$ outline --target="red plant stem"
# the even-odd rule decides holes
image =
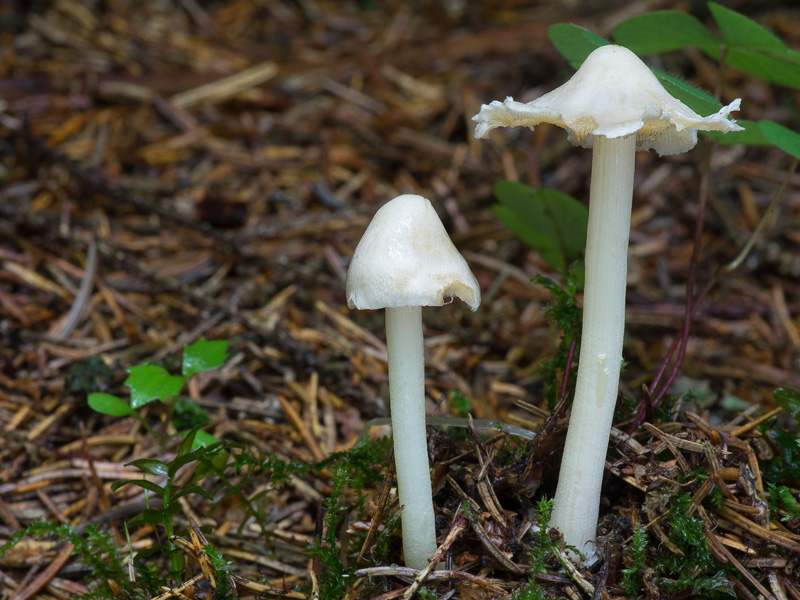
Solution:
[[[695,303],[693,298],[696,278],[697,265],[702,248],[702,235],[705,213],[705,209],[709,191],[710,173],[710,161],[714,145],[709,144],[707,148],[701,180],[694,236],[694,242],[687,280],[684,322],[679,335],[674,340],[649,388],[649,403],[646,399],[639,403],[636,415],[629,427],[628,433],[632,433],[644,420],[647,412],[648,404],[651,410],[658,405],[679,373],[686,351],[690,331],[690,327],[698,305],[704,294]],[[671,362],[677,348],[678,353],[671,370],[663,384],[659,387],[661,380]]]
[[[688,339],[688,326],[698,309],[720,278],[732,272],[742,264],[774,213],[793,175],[800,164],[800,159],[794,158],[781,185],[776,191],[768,207],[748,241],[733,261],[717,269],[692,304],[691,296],[694,283],[696,264],[699,253],[698,236],[699,228],[695,233],[695,245],[687,288],[687,316],[681,334],[675,338],[656,376],[647,392],[647,397],[639,408],[630,428],[629,433],[642,422],[645,414],[662,399],[677,375],[683,360]],[[679,345],[681,343],[679,355],[667,380],[655,395],[653,393]],[[698,228],[702,225],[708,191],[707,187],[700,197],[698,213]],[[707,175],[701,181],[701,187],[710,185],[710,180]]]
[[[569,389],[570,374],[577,344],[578,336],[574,335],[569,347],[565,362],[564,373],[559,399],[561,400],[565,399],[568,393]]]

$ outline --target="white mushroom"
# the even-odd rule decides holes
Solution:
[[[360,309],[386,309],[386,323],[391,417],[399,500],[403,508],[401,518],[405,564],[421,570],[436,550],[434,516],[426,437],[424,389],[424,357],[421,306],[442,306],[446,297],[459,297],[475,311],[480,303],[480,289],[466,262],[453,245],[430,202],[419,195],[400,195],[379,209],[356,247],[347,275],[346,290],[348,307]]]
[[[474,136],[481,138],[499,126],[525,126],[532,129],[540,123],[551,123],[567,129],[570,142],[593,149],[587,241],[582,337],[576,388],[551,522],[563,533],[565,541],[592,559],[599,512],[599,500],[610,429],[617,398],[624,328],[627,257],[632,198],[635,150],[655,150],[660,156],[689,151],[697,142],[697,130],[734,131],[743,129],[727,118],[730,112],[739,108],[739,98],[710,117],[702,117],[668,94],[647,66],[627,48],[610,45],[595,49],[567,83],[525,105],[510,98],[485,105],[473,119],[478,122]]]

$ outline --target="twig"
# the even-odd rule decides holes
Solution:
[[[741,435],[750,431],[762,423],[774,417],[783,410],[780,406],[745,424],[730,432],[733,437],[740,437]]]
[[[765,598],[774,599],[774,596],[765,588],[759,582],[730,552],[719,540],[716,535],[707,529],[703,529],[706,537],[710,542],[713,540],[715,548],[727,559],[729,563],[733,565],[758,591]]]
[[[463,571],[451,570],[443,570],[439,571],[434,571],[429,574],[427,579],[431,581],[444,581],[453,579],[462,580],[473,584],[494,592],[505,594],[505,590],[494,583],[478,576]],[[409,567],[389,566],[381,566],[362,569],[356,571],[354,575],[358,577],[381,576],[389,576],[416,577],[420,571]]]
[[[320,461],[324,460],[325,456],[314,438],[295,409],[291,405],[287,399],[280,395],[277,395],[282,408],[289,420],[294,426],[300,434],[309,450],[310,450],[315,460]]]
[[[278,71],[277,65],[272,61],[267,61],[213,82],[174,95],[170,100],[174,105],[180,108],[186,108],[203,102],[216,103],[238,93],[261,84],[275,76]]]
[[[566,550],[559,550],[556,554],[556,556],[567,571],[572,580],[587,594],[594,597],[595,591],[595,587],[584,578],[570,559]]]
[[[717,514],[737,526],[745,530],[749,533],[767,541],[768,542],[788,549],[794,552],[800,553],[800,543],[778,533],[765,528],[757,524],[729,508],[724,505],[716,509]]]
[[[490,538],[478,521],[471,521],[472,529],[478,537],[481,543],[490,555],[506,569],[518,575],[522,574],[523,570],[506,556],[495,544]]]

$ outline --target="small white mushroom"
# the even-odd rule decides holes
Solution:
[[[498,126],[524,126],[532,129],[540,123],[550,123],[567,129],[570,142],[593,149],[587,238],[582,337],[575,394],[550,525],[562,531],[565,541],[593,559],[601,487],[610,429],[617,398],[624,329],[627,255],[632,199],[635,151],[652,149],[662,156],[688,151],[697,143],[697,130],[734,131],[742,129],[727,117],[741,105],[738,99],[709,117],[702,117],[668,94],[649,68],[632,52],[623,47],[610,45],[593,50],[569,82],[529,103],[519,103],[510,98],[485,105],[473,119],[478,122],[474,136],[481,138]]]
[[[405,564],[413,568],[423,569],[436,549],[433,505],[426,436],[424,388],[424,357],[421,306],[443,306],[445,297],[458,297],[476,311],[480,303],[480,289],[466,262],[454,246],[430,202],[419,195],[400,195],[379,209],[356,247],[348,272],[346,284],[347,304],[350,309],[386,309],[386,323],[391,417],[399,500],[403,508],[401,519]]]

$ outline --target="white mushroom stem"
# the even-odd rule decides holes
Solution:
[[[402,534],[405,563],[409,567],[423,569],[436,550],[435,528],[426,434],[424,383],[424,355],[421,306],[386,307],[386,331],[390,396],[390,407],[399,500],[402,507]]]
[[[431,203],[421,196],[407,194],[396,197],[378,210],[355,249],[348,271],[346,286],[348,307],[362,309],[386,309],[386,322],[391,412],[399,499],[403,509],[401,517],[405,563],[414,568],[424,568],[436,549],[435,524],[425,425],[424,356],[421,314],[421,306],[443,306],[445,297],[458,297],[476,311],[480,303],[480,287],[464,259],[455,248]]]
[[[576,388],[550,525],[561,531],[567,544],[575,546],[591,560],[595,554],[595,546],[589,542],[596,537],[601,487],[610,432],[616,402],[621,364],[625,314],[627,251],[630,227],[636,143],[635,134],[613,139],[597,135],[594,139],[586,254],[583,324]]]

